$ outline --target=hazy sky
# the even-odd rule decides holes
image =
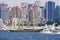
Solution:
[[[9,6],[13,6],[16,5],[20,6],[21,2],[31,3],[35,3],[36,0],[0,0],[0,3],[5,3],[9,5]],[[45,3],[46,2],[50,0],[38,0],[39,1],[41,1],[41,5],[44,5]],[[60,5],[60,0],[51,0],[49,1],[53,1],[56,2],[56,5]]]

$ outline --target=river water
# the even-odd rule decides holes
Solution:
[[[60,34],[43,34],[39,32],[10,32],[0,31],[0,40],[60,40]]]

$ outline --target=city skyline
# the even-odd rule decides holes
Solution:
[[[35,4],[29,4],[29,3],[22,2],[21,5],[20,5],[21,7],[18,6],[14,6],[10,8],[10,7],[8,7],[8,4],[5,4],[3,3],[3,4],[2,3],[0,4],[0,15],[2,16],[0,18],[2,18],[4,24],[5,23],[5,24],[8,24],[9,22],[11,22],[10,24],[14,22],[12,20],[15,20],[15,19],[18,20],[17,22],[18,22],[19,25],[22,23],[23,24],[25,25],[25,24],[28,24],[28,21],[30,23],[31,26],[33,24],[33,25],[38,25],[38,24],[45,24],[45,23],[54,23],[54,22],[57,22],[58,20],[60,20],[60,17],[57,17],[58,15],[55,15],[56,14],[56,11],[60,11],[55,8],[55,2],[54,1],[48,1],[48,2],[45,2],[45,6],[41,6],[41,4],[40,1],[35,1]],[[58,18],[58,20],[57,21],[53,19],[57,19]],[[59,14],[60,15],[60,13],[59,12],[57,14]],[[8,18],[7,18],[7,15],[8,15]],[[57,5],[56,6],[57,7]],[[54,17],[54,16],[56,16]],[[19,23],[20,22],[20,24]],[[59,8],[60,9],[60,8]],[[56,18],[55,18],[56,17]],[[8,20],[8,21],[7,21]],[[19,22],[18,21],[19,21]]]
[[[53,1],[57,4],[55,5],[60,5],[59,2],[59,0],[29,0],[30,1],[26,0],[22,1],[23,0],[0,0],[0,3],[4,3],[9,4],[7,5],[11,7],[16,5],[19,6],[20,6],[22,2],[25,2],[30,4],[34,4],[35,2],[36,1],[40,1],[42,6],[46,5],[45,4],[45,2],[49,1]]]

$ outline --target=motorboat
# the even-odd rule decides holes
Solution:
[[[49,25],[45,25],[45,27],[47,28],[43,29],[44,30],[39,33],[48,34],[60,34],[60,31],[55,29],[55,25],[54,27],[55,24],[54,24],[50,26]]]

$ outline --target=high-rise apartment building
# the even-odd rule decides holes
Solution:
[[[54,17],[54,21],[58,23],[60,23],[60,6],[56,6]]]
[[[45,6],[46,10],[46,19],[48,23],[53,23],[54,19],[53,21],[54,17],[55,9],[55,2],[51,1],[47,1],[49,2],[46,2]]]
[[[28,4],[26,3],[21,3],[21,21],[22,25],[23,25],[27,26],[29,23],[29,15],[28,8]]]
[[[0,4],[0,18],[3,20],[4,24],[8,24],[10,17],[10,16],[9,13],[10,15],[9,7],[6,7],[9,5],[5,4],[1,3],[3,4]]]
[[[13,18],[14,19],[17,19],[17,23],[18,21],[17,25],[20,26],[21,22],[20,17],[21,19],[20,14],[20,7],[16,6],[15,6],[11,8],[10,16],[11,22]]]

